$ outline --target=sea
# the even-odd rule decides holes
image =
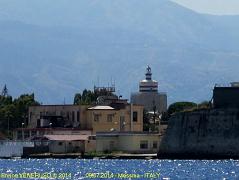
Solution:
[[[73,179],[164,179],[168,180],[181,179],[239,179],[239,161],[235,160],[154,160],[127,160],[105,159],[100,160],[98,159],[0,159],[0,179]]]

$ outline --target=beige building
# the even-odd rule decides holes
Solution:
[[[116,99],[115,101],[111,100],[112,102],[107,105],[97,105],[92,107],[83,105],[47,105],[33,106],[29,107],[29,113],[28,124],[27,128],[18,129],[18,134],[24,133],[24,137],[26,136],[25,131],[27,134],[27,129],[35,129],[33,128],[42,129],[48,129],[51,131],[65,128],[77,130],[87,130],[92,131],[93,135],[97,132],[118,131],[143,131],[143,106],[137,105],[128,104],[126,100],[122,100]],[[36,134],[34,131],[29,133],[29,137],[31,133]]]
[[[52,153],[78,153],[95,151],[96,147],[95,147],[96,145],[95,136],[83,135],[46,135],[44,136],[49,142],[49,152]]]
[[[112,132],[108,133],[107,132],[103,133],[97,133],[96,136],[96,151],[100,152],[104,152],[106,151],[110,152],[115,151],[120,151],[130,153],[157,153],[159,145],[160,137],[161,136],[157,133],[137,132]]]
[[[87,123],[86,118],[86,111],[89,106],[80,105],[41,105],[39,106],[30,106],[29,108],[28,121],[28,128],[42,128],[47,127],[45,128],[64,127],[70,127],[77,128],[86,129],[87,125],[85,124]]]
[[[13,139],[18,140],[30,140],[35,137],[40,137],[46,135],[92,135],[92,131],[80,130],[82,129],[76,128],[18,128],[13,131]]]
[[[115,131],[119,132],[130,131],[136,131],[140,132],[143,131],[143,106],[138,105],[134,105],[127,104],[124,108],[120,109],[114,108],[110,106],[97,106],[89,108],[88,107],[87,118],[89,121],[89,129],[90,127],[93,129],[93,133],[100,132]]]

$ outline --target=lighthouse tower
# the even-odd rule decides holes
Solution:
[[[158,92],[158,82],[154,80],[152,80],[152,75],[151,68],[148,66],[146,70],[145,77],[145,79],[141,81],[140,80],[139,87],[139,92]]]
[[[157,81],[152,79],[152,71],[150,66],[147,66],[145,75],[145,79],[140,81],[139,84],[139,92],[133,93],[131,95],[131,103],[136,104],[144,105],[144,108],[149,111],[153,111],[155,107],[159,114],[160,113],[166,112],[167,108],[167,97],[166,93],[159,93],[158,90],[158,83]]]

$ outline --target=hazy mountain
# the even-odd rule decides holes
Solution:
[[[72,102],[73,94],[86,88],[93,88],[94,84],[107,85],[113,80],[116,82],[117,92],[125,97],[129,98],[131,91],[138,91],[138,81],[144,78],[146,64],[152,65],[154,79],[159,80],[160,91],[167,91],[170,102],[181,100],[203,101],[211,98],[211,90],[215,83],[226,83],[239,80],[239,76],[237,72],[239,52],[239,37],[238,33],[239,27],[236,23],[239,18],[238,16],[214,16],[199,14],[166,0],[150,0],[146,1],[140,0],[124,0],[120,1],[104,0],[70,0],[51,0],[31,1],[23,0],[19,1],[15,0],[10,1],[2,0],[0,4],[0,86],[7,84],[11,94],[16,95],[26,92],[34,92],[39,101],[46,103],[62,103],[65,97],[66,102]]]

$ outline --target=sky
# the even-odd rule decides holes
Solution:
[[[224,15],[235,15],[233,14],[239,15],[239,0],[172,0],[170,1],[176,2],[186,7],[198,12],[203,13],[211,14]]]

